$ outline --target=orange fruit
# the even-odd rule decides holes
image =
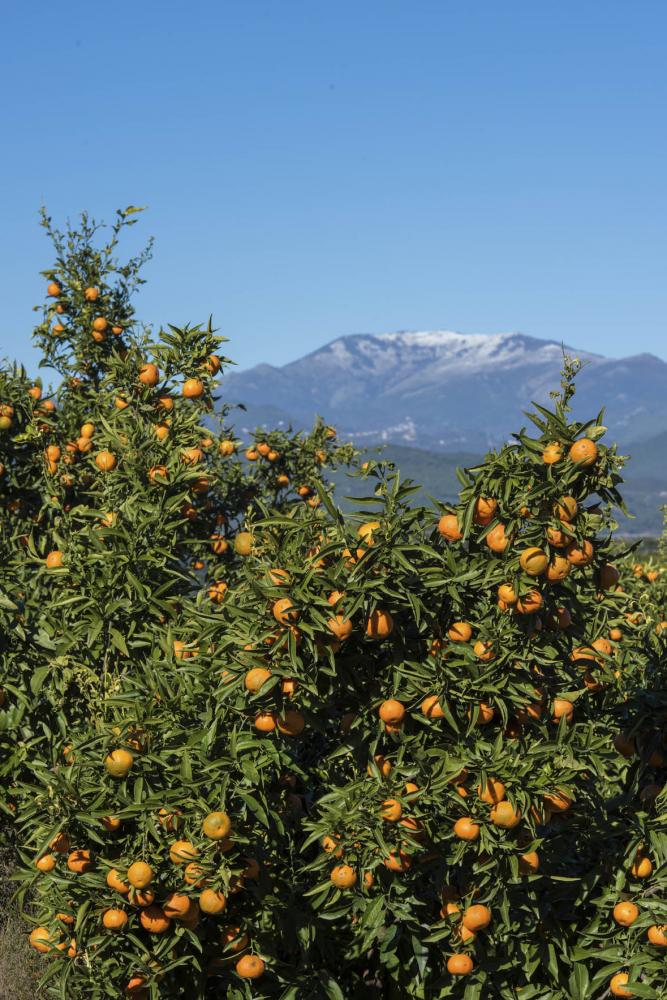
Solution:
[[[290,598],[285,597],[275,601],[272,607],[272,612],[274,617],[279,624],[286,625],[297,621],[301,613],[295,607]]]
[[[493,518],[497,509],[497,501],[492,498],[482,498],[477,499],[474,504],[473,523],[484,526],[488,525]]]
[[[450,627],[447,632],[449,639],[453,642],[468,642],[472,636],[472,627],[466,622],[454,622]]]
[[[470,817],[462,817],[454,823],[453,829],[455,836],[463,840],[470,841],[474,841],[478,839],[480,834],[480,826]]]
[[[647,936],[649,943],[659,947],[667,948],[667,924],[661,925],[653,925],[647,929]]]
[[[545,575],[547,580],[552,583],[560,582],[568,576],[572,567],[571,562],[563,556],[559,555],[554,555],[550,561],[547,567]]]
[[[167,932],[171,924],[171,920],[166,915],[162,907],[156,904],[152,904],[142,909],[140,916],[140,920],[142,927],[150,933],[157,934],[162,934]]]
[[[501,584],[497,591],[498,599],[504,602],[505,604],[510,606],[516,604],[518,597],[512,585],[510,584]]]
[[[195,858],[199,856],[199,852],[191,842],[184,840],[177,840],[171,844],[169,852],[170,860],[175,864],[184,864],[191,861]]]
[[[388,611],[380,609],[375,609],[371,614],[367,622],[365,632],[368,637],[374,639],[385,639],[393,632],[394,624],[393,619]]]
[[[587,438],[583,438],[573,443],[569,450],[569,458],[576,464],[583,467],[589,467],[593,465],[597,459],[598,455],[598,448],[595,442]]]
[[[149,387],[154,387],[159,382],[159,371],[156,365],[152,363],[145,363],[140,368],[138,377],[138,381],[143,385]]]
[[[52,938],[49,929],[42,927],[36,927],[31,932],[29,936],[29,943],[31,947],[41,953],[48,953],[57,946],[55,939]]]
[[[113,470],[116,465],[116,458],[114,454],[107,450],[103,450],[96,455],[95,462],[99,470],[103,472],[107,472]]]
[[[266,668],[260,667],[250,669],[246,674],[244,680],[244,685],[247,690],[252,693],[256,693],[260,691],[264,684],[269,680],[272,675],[271,671]]]
[[[653,873],[653,865],[650,858],[638,854],[633,863],[630,870],[633,876],[642,879],[647,878]]]
[[[542,453],[542,459],[545,464],[553,464],[561,460],[563,456],[563,446],[558,442],[550,442],[545,448]]]
[[[505,786],[501,781],[491,778],[487,780],[484,789],[480,783],[477,788],[478,797],[487,804],[493,805],[499,802],[505,798]]]
[[[204,820],[202,826],[202,831],[207,838],[215,841],[222,840],[227,837],[231,829],[231,819],[224,811],[210,812]]]
[[[61,285],[55,281],[51,281],[47,286],[47,295],[50,297],[58,297],[61,295],[62,291]]]
[[[134,756],[127,750],[120,748],[110,752],[105,759],[104,764],[107,771],[111,776],[118,779],[122,779],[129,773],[134,761]]]
[[[421,704],[421,710],[424,715],[429,718],[439,719],[445,717],[445,712],[437,695],[428,695]]]
[[[618,569],[613,564],[603,564],[598,571],[598,577],[599,585],[601,590],[608,590],[614,587],[618,584],[620,576]]]
[[[461,540],[463,536],[460,529],[457,516],[454,514],[445,514],[438,520],[438,530],[440,534],[446,541],[451,542]]]
[[[276,715],[274,712],[270,712],[261,712],[256,715],[254,721],[254,725],[257,730],[261,732],[270,732],[276,729],[277,724]]]
[[[619,972],[612,977],[609,984],[610,993],[614,996],[627,998],[637,996],[632,990],[624,988],[630,978],[628,972]]]
[[[473,970],[474,966],[473,961],[469,955],[461,953],[462,954],[455,954],[449,957],[446,964],[447,971],[452,975],[459,976],[467,975]]]
[[[492,641],[477,640],[474,644],[473,651],[476,657],[483,662],[488,662],[496,658],[496,654]]]
[[[540,860],[537,851],[530,851],[519,856],[519,872],[523,875],[536,874],[540,867]]]
[[[381,704],[378,710],[379,717],[384,722],[393,725],[400,725],[405,717],[406,711],[405,706],[399,701],[395,699],[388,699]]]
[[[262,976],[265,970],[265,962],[257,955],[248,954],[241,957],[237,962],[235,967],[238,975],[244,979],[256,979]]]
[[[402,815],[403,810],[399,801],[395,799],[387,799],[382,803],[381,810],[381,816],[384,821],[393,823],[398,822]]]
[[[102,922],[104,927],[111,930],[121,930],[128,924],[128,917],[126,912],[120,909],[115,908],[111,908],[104,911],[102,918]]]
[[[235,551],[238,555],[245,556],[249,555],[252,550],[253,540],[253,536],[248,532],[239,532],[236,536],[234,542],[234,547]]]
[[[202,912],[211,915],[217,915],[223,912],[226,906],[226,898],[222,892],[206,888],[201,894],[199,898],[199,905]]]
[[[128,894],[130,890],[130,885],[121,879],[119,872],[114,867],[107,872],[106,879],[106,883],[108,887],[124,895]]]
[[[631,926],[639,916],[639,909],[636,904],[630,901],[621,901],[614,906],[613,911],[613,917],[616,923],[624,927]]]
[[[406,853],[399,849],[398,852],[392,852],[384,859],[383,863],[388,870],[395,872],[404,872],[410,869],[412,865],[411,859]]]
[[[547,556],[543,549],[533,546],[523,550],[519,558],[520,566],[528,575],[535,576],[541,575],[546,570],[549,561]]]
[[[553,699],[552,712],[552,721],[558,721],[563,717],[569,722],[572,720],[574,712],[574,707],[571,701],[557,697]]]
[[[193,899],[184,893],[172,892],[166,898],[162,906],[165,916],[171,919],[177,919],[186,918],[192,910]]]
[[[36,868],[43,873],[48,873],[54,870],[58,861],[54,854],[46,854],[36,859],[34,863]]]
[[[512,829],[518,825],[521,820],[521,812],[515,808],[507,799],[499,802],[490,809],[490,817],[491,821],[494,825],[504,829]]]
[[[501,555],[508,547],[511,540],[507,537],[504,524],[496,524],[486,535],[484,540],[490,550]]]
[[[185,398],[200,398],[204,393],[205,389],[204,384],[201,380],[194,378],[189,378],[184,383],[182,389],[182,393]]]
[[[127,871],[127,877],[128,881],[133,888],[143,889],[147,888],[152,881],[154,874],[152,867],[144,861],[135,861],[129,867]]]
[[[476,932],[489,926],[492,916],[491,911],[487,906],[480,904],[476,904],[467,908],[464,912],[462,918],[463,925],[470,931]]]
[[[67,859],[67,866],[69,870],[75,873],[85,873],[91,870],[94,866],[91,856],[91,851],[82,849],[71,851]]]
[[[567,558],[572,565],[580,567],[589,565],[592,561],[594,554],[594,549],[592,544],[589,540],[585,540],[581,543],[574,541],[569,544],[566,550]]]
[[[61,568],[63,565],[63,553],[59,550],[53,550],[46,556],[45,561],[47,569]]]
[[[334,867],[330,874],[330,880],[338,889],[346,889],[354,887],[357,881],[357,875],[354,869],[350,865],[342,864]]]

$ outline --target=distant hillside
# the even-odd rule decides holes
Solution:
[[[442,500],[456,500],[460,487],[456,474],[457,467],[472,467],[480,462],[482,455],[464,452],[450,455],[426,451],[405,446],[389,445],[380,448],[379,457],[394,463],[400,471],[403,479],[412,479],[423,487],[414,502],[427,503],[429,496]],[[632,459],[625,468],[625,482],[621,489],[629,511],[634,516],[629,518],[619,512],[618,518],[621,534],[630,537],[641,536],[654,537],[660,534],[662,525],[661,505],[667,504],[667,489],[664,482],[658,478],[645,475],[645,466],[651,467],[651,454],[649,448],[646,454],[641,456],[636,465]],[[333,476],[339,501],[347,495],[371,495],[376,480],[351,478],[342,471]],[[368,457],[378,457],[378,451],[374,448],[367,451]]]

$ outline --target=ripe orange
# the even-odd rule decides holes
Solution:
[[[594,553],[594,549],[592,543],[587,539],[580,543],[574,541],[569,544],[566,551],[568,561],[573,565],[580,567],[589,565],[593,559]]]
[[[171,920],[166,915],[162,907],[156,904],[152,904],[147,907],[142,909],[140,916],[140,920],[142,927],[150,933],[157,934],[162,934],[167,932],[171,924]]]
[[[272,675],[271,671],[266,668],[260,667],[249,669],[244,678],[244,685],[247,690],[252,693],[258,693],[266,682],[269,680]]]
[[[616,904],[613,909],[613,918],[620,926],[627,927],[632,925],[639,916],[639,909],[636,904],[630,901],[623,901]]]
[[[106,879],[106,883],[108,887],[124,895],[128,894],[130,890],[130,886],[129,883],[122,880],[117,869],[113,868],[107,872]]]
[[[574,709],[573,703],[565,699],[556,697],[553,701],[552,710],[552,720],[557,721],[564,717],[569,722],[573,719]]]
[[[354,887],[357,882],[357,875],[354,869],[350,865],[342,864],[334,867],[330,874],[330,880],[338,889],[346,889]]]
[[[185,398],[200,398],[204,393],[205,389],[204,384],[201,380],[194,378],[189,378],[184,383],[182,389],[182,393]]]
[[[265,962],[259,956],[249,954],[241,957],[237,962],[235,967],[237,973],[241,978],[248,979],[256,979],[262,976],[265,970]]]
[[[192,910],[193,898],[184,893],[172,892],[166,898],[162,906],[165,915],[170,919],[177,919],[186,918]]]
[[[199,898],[199,906],[202,912],[211,915],[218,915],[224,911],[226,907],[226,898],[222,892],[207,888],[201,894]]]
[[[647,929],[647,936],[649,943],[659,947],[667,948],[667,924],[661,925],[653,925]]]
[[[144,861],[135,861],[129,867],[127,871],[127,879],[131,886],[138,889],[145,889],[152,881],[154,874],[152,867]]]
[[[563,446],[558,442],[550,442],[545,448],[542,453],[542,459],[545,464],[553,464],[561,460],[563,456]]]
[[[243,556],[247,556],[251,553],[253,544],[253,537],[251,533],[247,532],[239,532],[236,536],[234,542],[234,549],[237,554]]]
[[[569,560],[563,556],[559,555],[554,555],[548,565],[545,575],[547,580],[552,583],[560,582],[567,578],[571,570],[572,566]]]
[[[445,717],[445,712],[437,695],[428,695],[421,704],[421,711],[427,718],[438,719]]]
[[[96,301],[99,296],[99,289],[93,286],[85,288],[84,292],[84,296],[87,301],[91,302]]]
[[[116,458],[114,454],[107,450],[103,450],[96,455],[95,462],[99,470],[103,472],[107,472],[113,470],[116,465]]]
[[[536,874],[540,867],[540,861],[538,853],[535,851],[530,851],[519,856],[519,872],[523,875]]]
[[[483,788],[481,784],[477,786],[477,794],[481,800],[488,804],[493,805],[499,802],[505,798],[505,785],[500,781],[490,777]]]
[[[91,870],[94,866],[90,851],[78,849],[71,852],[68,857],[67,862],[67,866],[69,870],[75,873],[85,873]]]
[[[583,438],[573,443],[569,450],[569,458],[576,464],[583,467],[589,467],[593,465],[597,459],[598,455],[598,448],[595,442],[587,438]]]
[[[447,970],[451,975],[460,976],[467,975],[473,971],[474,965],[473,961],[469,955],[461,953],[462,954],[455,954],[449,957],[446,964]]]
[[[628,972],[619,972],[612,977],[609,984],[610,992],[613,996],[627,998],[636,996],[633,990],[624,988],[630,978]]]
[[[171,844],[169,852],[170,860],[175,864],[186,864],[199,856],[199,852],[191,842],[184,840],[177,840]]]
[[[41,953],[47,953],[56,948],[57,944],[56,940],[51,937],[50,931],[46,928],[40,926],[33,929],[30,934],[29,939],[30,946]]]
[[[474,524],[485,526],[489,524],[493,518],[497,509],[497,501],[492,498],[485,498],[481,497],[476,500],[474,505],[473,520]]]
[[[518,597],[512,585],[510,584],[501,584],[497,591],[498,599],[510,606],[516,604]]]
[[[476,657],[483,662],[489,662],[495,658],[496,654],[494,646],[492,642],[487,640],[478,640],[474,643],[473,650]]]
[[[106,757],[104,763],[107,771],[113,778],[122,779],[129,773],[134,761],[134,756],[127,750],[120,748],[112,751]]]
[[[382,640],[386,638],[393,632],[394,626],[393,619],[389,612],[378,608],[373,611],[367,621],[365,632],[369,638]]]
[[[299,610],[294,605],[290,598],[285,597],[275,601],[272,607],[272,612],[274,617],[279,624],[287,625],[298,620],[300,615]]]
[[[47,286],[47,295],[50,297],[58,297],[61,295],[62,291],[61,285],[55,281],[51,281]]]
[[[288,709],[281,715],[277,717],[276,722],[279,731],[284,735],[295,737],[301,734],[305,727],[305,718],[301,713],[293,709]]]
[[[108,321],[103,317],[96,317],[93,321],[92,326],[94,331],[98,333],[104,333],[108,326]]]
[[[126,912],[120,909],[115,908],[111,908],[104,911],[102,918],[102,922],[104,927],[111,930],[121,930],[128,924],[128,917]]]
[[[494,552],[500,554],[504,552],[510,544],[510,540],[506,534],[505,528],[504,524],[500,523],[493,527],[485,536],[485,541],[489,549]]]
[[[54,854],[46,854],[36,859],[34,863],[36,868],[41,872],[48,873],[54,870],[58,861]]]
[[[553,792],[543,794],[543,802],[552,812],[557,813],[565,812],[571,808],[573,801],[571,797],[561,790],[559,788]]]
[[[474,841],[478,839],[480,834],[480,826],[470,817],[462,817],[454,823],[453,829],[455,836],[463,840],[470,841]]]
[[[454,622],[448,630],[447,635],[452,642],[467,642],[471,639],[473,630],[469,623],[465,622]]]
[[[382,803],[381,810],[381,817],[386,822],[395,823],[401,818],[403,810],[399,801],[395,799],[391,798],[386,800]]]
[[[261,712],[256,715],[254,721],[254,726],[258,731],[267,733],[275,730],[277,726],[276,714],[273,712]]]
[[[335,637],[341,641],[348,639],[353,630],[353,624],[351,620],[341,613],[327,620],[327,628]]]
[[[570,496],[563,496],[556,504],[554,508],[554,512],[561,521],[568,523],[572,521],[576,518],[578,511],[578,501],[574,498]]]
[[[521,812],[515,808],[507,799],[499,802],[490,809],[490,817],[491,821],[494,825],[504,829],[511,829],[517,826],[521,820]]]
[[[159,382],[159,371],[156,365],[152,363],[146,363],[141,365],[138,377],[138,381],[143,385],[149,387],[154,387]]]
[[[546,569],[549,561],[547,556],[543,549],[533,546],[523,550],[519,558],[520,566],[528,575],[535,576],[541,575]]]
[[[406,712],[405,706],[398,699],[388,699],[381,704],[378,710],[379,717],[382,721],[391,725],[400,725],[404,719]]]
[[[462,918],[463,925],[470,931],[475,932],[488,927],[491,921],[491,911],[487,906],[480,904],[475,904],[467,908],[464,912]]]
[[[461,540],[463,536],[460,530],[457,515],[453,514],[445,514],[439,519],[438,526],[438,530],[440,534],[446,541],[451,542]]]
[[[409,870],[412,866],[412,862],[409,855],[399,849],[398,852],[392,852],[384,859],[383,863],[388,870],[395,872],[404,872]]]
[[[653,871],[653,865],[649,857],[638,854],[631,866],[630,872],[634,877],[643,879],[649,877]]]
[[[216,841],[226,838],[230,832],[231,828],[231,819],[225,812],[221,811],[209,813],[204,820],[202,826],[202,831],[207,838]]]
[[[45,561],[47,569],[61,568],[63,565],[63,553],[59,550],[53,550],[46,556]]]

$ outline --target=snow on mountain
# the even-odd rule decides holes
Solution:
[[[521,413],[531,400],[548,403],[550,391],[557,388],[564,350],[587,363],[578,380],[577,411],[590,417],[606,403],[617,436],[629,440],[645,438],[667,429],[667,364],[650,354],[614,359],[513,332],[484,334],[439,330],[359,334],[342,337],[283,367],[264,365],[225,377],[224,398],[248,406],[248,426],[259,423],[307,426],[317,413],[323,415],[347,435],[362,441],[391,441],[448,451],[464,448],[480,449],[501,441],[526,420]]]

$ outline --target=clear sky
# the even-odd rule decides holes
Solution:
[[[270,0],[162,0],[5,4],[0,75],[3,155],[0,159],[2,313],[0,351],[31,363],[32,307],[44,293],[38,271],[51,261],[36,215],[42,201],[57,221],[84,209],[108,219],[116,207],[139,203],[150,207],[134,234],[156,235],[156,248],[138,308],[142,319],[179,324],[213,317],[232,342],[227,351],[243,368],[260,361],[282,364],[344,333],[443,327],[467,332],[516,330],[614,356],[648,350],[667,359],[666,209],[667,5],[664,0],[474,0]]]

